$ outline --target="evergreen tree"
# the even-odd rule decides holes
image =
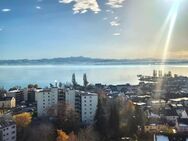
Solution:
[[[87,81],[87,77],[86,72],[83,76],[83,81],[84,87],[88,87],[87,86],[89,82]]]
[[[118,140],[120,132],[119,131],[120,118],[119,115],[119,109],[116,102],[113,102],[110,107],[110,113],[108,122],[109,128],[109,138],[112,140]]]
[[[102,138],[106,137],[106,128],[107,130],[106,119],[105,112],[103,107],[101,97],[99,97],[98,102],[97,109],[95,117],[95,122],[94,127],[97,132],[102,136],[100,137],[102,141]]]
[[[59,88],[62,88],[63,85],[62,82],[59,82]]]
[[[72,75],[72,82],[73,86],[76,86],[77,84],[75,74],[74,72]]]

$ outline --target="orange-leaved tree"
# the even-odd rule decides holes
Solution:
[[[56,139],[56,141],[68,141],[69,137],[65,132],[61,130],[57,130],[57,135],[58,135]]]
[[[32,118],[30,113],[20,113],[22,114],[18,114],[13,117],[15,122],[16,122],[16,124],[17,126],[25,128],[26,127],[31,123],[31,120]]]

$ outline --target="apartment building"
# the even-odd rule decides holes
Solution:
[[[54,114],[57,114],[56,108],[58,100],[58,88],[46,88],[44,89],[36,89],[35,96],[35,98],[37,102],[37,112],[39,117],[46,116],[50,115],[49,114],[50,109],[54,109]]]
[[[16,124],[12,121],[7,120],[3,119],[0,119],[0,141],[16,141]]]
[[[0,109],[5,109],[3,108],[7,109],[14,108],[16,105],[16,101],[14,97],[2,97],[4,98],[0,99]]]
[[[65,102],[73,107],[75,110],[80,116],[81,122],[84,124],[92,124],[94,121],[95,114],[97,109],[98,99],[98,95],[96,93],[92,93],[83,91],[67,89],[65,93]]]
[[[7,93],[6,95],[9,97],[14,97],[16,100],[16,105],[20,104],[23,100],[24,102],[24,94],[22,90],[16,89],[17,90],[12,90]]]

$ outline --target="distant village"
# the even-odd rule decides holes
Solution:
[[[137,75],[140,81],[138,85],[125,84],[119,85],[90,84],[85,73],[83,76],[83,85],[77,84],[75,74],[72,75],[72,84],[63,84],[60,82],[56,82],[48,87],[42,88],[36,84],[29,84],[25,89],[17,86],[6,90],[2,88],[0,90],[0,141],[27,141],[26,136],[35,134],[37,136],[33,130],[36,126],[39,133],[40,131],[39,125],[49,125],[55,130],[51,131],[51,127],[49,129],[44,136],[40,135],[45,140],[61,141],[62,136],[62,132],[67,135],[67,141],[83,141],[88,140],[92,141],[103,140],[116,141],[123,140],[139,140],[143,141],[152,140],[158,140],[158,136],[167,136],[168,139],[177,139],[186,140],[188,131],[188,77],[184,76],[180,76],[169,71],[170,72],[165,73],[160,70],[153,70],[153,75],[149,76]],[[55,133],[50,137],[51,132]],[[88,133],[88,137],[84,136]],[[102,132],[108,129],[108,131]],[[49,136],[46,136],[49,133]]]

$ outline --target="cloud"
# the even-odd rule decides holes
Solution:
[[[8,12],[12,10],[10,9],[6,8],[1,10],[3,12]]]
[[[120,36],[122,34],[118,33],[115,33],[112,35],[116,36]]]
[[[114,12],[114,11],[107,9],[106,12],[109,13],[113,14]]]
[[[112,26],[119,26],[121,24],[119,22],[115,21],[111,21],[110,24]]]
[[[108,17],[104,17],[103,20],[108,20]]]
[[[119,17],[115,16],[117,17],[114,17],[115,20],[118,20]]]
[[[92,12],[97,13],[101,11],[101,9],[99,7],[97,0],[59,0],[59,4],[60,3],[68,4],[74,2],[73,9],[74,14],[81,13],[81,14],[85,13],[89,10],[94,11]]]
[[[42,8],[39,6],[34,7],[39,10]]]
[[[0,28],[0,32],[4,29]]]
[[[105,3],[113,8],[119,8],[123,6],[123,2],[126,0],[109,0],[107,1],[109,2]]]

